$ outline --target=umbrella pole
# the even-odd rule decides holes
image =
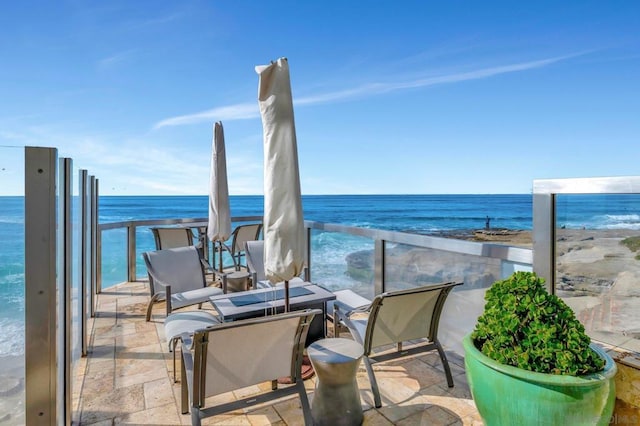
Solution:
[[[290,311],[289,300],[289,281],[287,280],[284,281],[285,297],[285,312],[289,312]]]
[[[218,269],[222,274],[223,270],[222,243],[221,241],[218,241],[219,247],[218,245],[219,261]]]

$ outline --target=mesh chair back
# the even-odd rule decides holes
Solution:
[[[247,267],[250,272],[255,274],[257,281],[262,281],[266,280],[266,275],[264,267],[264,243],[263,239],[258,241],[246,241],[245,246]]]
[[[161,250],[194,245],[194,240],[193,231],[189,228],[151,228],[152,232],[153,232],[157,250]]]
[[[152,285],[157,280],[170,285],[173,294],[205,287],[206,283],[200,253],[195,246],[188,246],[154,251],[143,253],[143,257],[145,261]],[[154,292],[160,291],[154,284]]]
[[[438,323],[446,298],[454,283],[431,285],[407,290],[384,293],[376,297],[372,303],[364,341],[365,345],[365,354],[370,353],[371,349],[385,345],[422,338],[426,338],[433,343],[437,338]]]
[[[236,325],[229,323],[211,327],[204,331],[196,333],[194,338],[195,360],[203,359],[205,370],[198,377],[204,381],[204,390],[202,394],[205,398],[248,386],[288,376],[299,377],[299,371],[304,344],[309,325],[313,317],[319,310],[299,311],[243,321],[243,325]]]
[[[262,229],[262,223],[256,224],[247,224],[236,227],[233,233],[232,238],[231,252],[235,259],[235,263],[238,265],[242,265],[241,259],[245,252],[245,243],[248,241],[252,241],[259,240]]]

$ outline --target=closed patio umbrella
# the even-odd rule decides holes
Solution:
[[[229,237],[231,233],[231,223],[229,199],[226,163],[225,144],[223,127],[221,122],[214,123],[214,135],[212,145],[212,152],[210,174],[209,197],[209,210],[207,234],[208,238],[214,243],[218,242],[219,262],[219,270],[221,273],[223,269],[222,254],[222,245]]]
[[[263,127],[264,147],[264,250],[265,272],[267,279],[275,283],[284,281],[285,289],[285,310],[289,312],[289,280],[301,274],[304,264],[305,241],[296,137],[288,62],[286,58],[281,58],[268,65],[255,67],[259,77],[258,97]]]

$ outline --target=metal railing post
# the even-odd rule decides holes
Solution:
[[[385,240],[376,239],[374,243],[374,290],[375,294],[382,294],[385,290],[385,249],[386,247]]]
[[[97,292],[96,283],[97,272],[96,269],[97,265],[96,240],[97,231],[95,226],[96,218],[96,179],[93,175],[89,177],[89,201],[90,205],[89,216],[89,263],[90,267],[89,282],[90,307],[89,308],[91,317],[95,317],[96,303],[96,298],[95,296]]]
[[[533,230],[532,234],[533,240],[533,270],[536,274],[545,279],[547,290],[555,294],[555,194],[533,194]]]
[[[93,213],[92,220],[93,220],[92,227],[94,235],[95,265],[95,275],[94,280],[95,284],[96,294],[102,293],[102,254],[101,233],[99,230],[99,179],[96,178],[94,184],[95,187],[94,192],[94,197],[92,201],[92,209]]]
[[[81,326],[81,353],[83,357],[87,355],[88,332],[87,321],[87,284],[88,273],[87,269],[88,235],[88,208],[87,204],[88,193],[87,189],[88,181],[88,171],[83,169],[79,171],[80,221],[80,251],[79,255],[80,269],[79,297],[81,298],[80,308]]]
[[[132,224],[127,227],[127,249],[128,281],[131,282],[136,281],[136,231],[137,227]]]
[[[59,232],[60,241],[58,287],[58,369],[58,387],[60,394],[58,400],[58,424],[71,425],[71,406],[72,384],[71,378],[72,340],[71,332],[72,328],[71,297],[73,276],[72,263],[73,248],[72,213],[72,158],[60,158],[59,165]]]
[[[306,270],[306,274],[304,278],[306,282],[311,282],[311,236],[312,238],[311,232],[311,228],[305,228],[306,234],[306,249],[305,256]]]
[[[57,341],[56,336],[57,318],[56,303],[57,247],[56,242],[57,228],[56,189],[57,167],[57,150],[52,148],[25,147],[25,154],[25,372],[32,372],[25,377],[25,418],[28,425],[42,424],[53,425],[57,423],[57,378],[56,369]]]

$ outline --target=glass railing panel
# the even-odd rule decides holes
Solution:
[[[451,281],[457,281],[464,282],[466,288],[487,288],[497,279],[501,276],[501,263],[499,259],[495,259],[428,248],[417,247],[403,244],[388,244],[385,257],[385,291],[399,290],[416,287],[427,284],[432,284]]]
[[[101,259],[102,263],[102,289],[127,281],[127,232],[127,228],[118,228],[102,231],[101,235],[102,253]],[[146,274],[146,270],[143,268],[140,270]]]
[[[142,253],[149,251],[155,250],[155,242],[151,228],[146,226],[136,227],[136,277],[138,280],[143,279],[147,279],[147,272]],[[126,260],[126,253],[122,258]]]
[[[373,298],[375,293],[374,286],[374,243],[372,239],[343,233],[313,230],[311,238],[311,273],[312,281],[332,291],[344,289],[349,289],[369,299]]]
[[[82,307],[81,302],[81,259],[80,252],[82,249],[82,230],[81,213],[82,201],[80,197],[80,188],[81,176],[80,169],[74,164],[72,175],[73,179],[71,187],[73,192],[71,213],[72,241],[73,246],[72,255],[72,272],[71,295],[72,347],[72,363],[79,359],[82,353],[82,331],[81,323],[82,319],[81,312]]]
[[[444,347],[461,355],[464,353],[461,344],[462,338],[472,330],[484,307],[484,294],[493,283],[510,275],[517,270],[531,270],[531,265],[505,261],[501,259],[404,244],[395,244],[387,243],[385,250],[385,291],[394,291],[451,281],[464,283],[454,289],[449,295],[441,316],[439,331],[439,338]]]
[[[640,327],[635,313],[640,312],[640,194],[563,194],[556,197],[556,279],[555,286],[556,294],[571,306],[591,337],[599,341],[640,352]]]
[[[25,370],[25,247],[24,226],[25,222],[24,199],[24,148],[0,146],[0,207],[0,307],[0,360],[0,384],[3,393],[0,399],[0,421],[4,425],[19,425],[25,423],[25,396],[24,392]]]

